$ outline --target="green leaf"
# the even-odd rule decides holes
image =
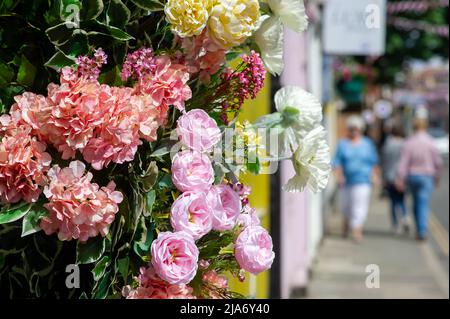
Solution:
[[[0,63],[0,87],[5,87],[9,85],[12,80],[14,76],[14,72],[13,69],[6,64],[2,63]]]
[[[12,206],[13,207],[7,206],[3,207],[0,211],[0,224],[3,224],[13,222],[20,219],[21,218],[27,214],[31,208],[33,204],[27,203],[19,203],[19,204]]]
[[[45,32],[50,42],[56,46],[59,46],[65,43],[71,39],[76,28],[77,28],[77,24],[69,21],[70,22],[64,22],[55,26],[48,28]]]
[[[261,168],[259,158],[256,157],[256,159],[255,163],[246,163],[246,166],[250,173],[254,174],[256,175],[260,173]]]
[[[89,299],[86,293],[87,292],[82,292],[80,295],[79,299]]]
[[[108,256],[103,256],[96,264],[94,268],[91,272],[93,275],[95,281],[97,281],[103,276],[110,261],[110,257]]]
[[[139,177],[139,181],[142,187],[142,188],[145,192],[149,192],[155,184],[157,180],[158,174],[158,167],[156,163],[157,162],[151,162],[147,168]]]
[[[173,188],[174,186],[173,181],[172,183],[172,178],[170,174],[164,173],[158,183],[159,190],[160,189],[169,188]]]
[[[44,65],[48,67],[52,68],[58,71],[63,67],[73,65],[75,62],[75,58],[72,58],[66,55],[62,52],[61,51],[57,51]]]
[[[225,168],[222,164],[218,163],[215,163],[213,168],[214,170],[214,174],[215,178],[214,180],[214,184],[220,184],[222,181],[225,175],[225,174],[229,172],[229,170]]]
[[[38,204],[34,204],[31,208],[29,212],[24,216],[22,223],[22,232],[21,237],[24,237],[37,232],[41,230],[40,225],[39,227],[40,221],[40,220],[43,216],[47,215],[47,210],[42,206]]]
[[[103,254],[105,250],[106,242],[105,238],[98,236],[90,239],[85,243],[77,242],[77,254],[76,259],[78,264],[86,264],[93,263],[100,259]]]
[[[235,60],[239,57],[240,53],[235,51],[231,51],[226,54],[226,61],[230,61],[230,62]]]
[[[155,190],[150,190],[152,191],[147,192],[145,197],[146,203],[146,210],[144,210],[144,216],[148,217],[149,216],[150,216],[153,209],[153,206],[155,202],[156,197],[156,193]]]
[[[88,53],[89,49],[87,33],[83,30],[78,29],[73,32],[72,38],[59,47],[59,48],[67,57],[75,59],[77,57]]]
[[[142,216],[139,221],[139,222],[135,237],[136,238],[133,245],[133,249],[138,256],[143,257],[147,256],[150,250],[151,244],[153,240],[153,236],[154,224],[149,222],[148,228],[144,216]]]
[[[3,253],[0,253],[0,270],[2,269],[5,263],[6,257]]]
[[[88,32],[88,36],[93,36],[106,35],[111,37],[119,41],[126,41],[134,39],[133,37],[124,31],[116,27],[108,25],[104,23],[97,21],[91,21],[93,22],[89,24],[92,26],[93,30]]]
[[[32,86],[35,78],[36,72],[36,67],[27,59],[25,55],[21,55],[21,62],[17,76],[17,82],[25,86]]]
[[[155,0],[130,0],[134,3],[139,7],[146,10],[153,11],[160,11],[164,10],[164,4],[159,1]]]
[[[164,140],[163,138],[157,147],[159,147],[158,148],[152,152],[150,156],[153,157],[161,157],[170,153],[171,149],[178,143],[178,140],[172,140],[168,138],[164,138]]]
[[[81,20],[85,21],[87,20],[91,20],[96,18],[102,13],[104,6],[103,1],[101,0],[82,0],[81,10],[80,15]]]
[[[129,22],[131,14],[130,11],[126,5],[120,0],[111,0],[108,9],[106,16],[106,21],[108,25],[111,25],[120,28],[124,28],[127,23]]]
[[[118,265],[118,268],[119,272],[126,282],[128,277],[129,263],[129,257],[125,257],[125,258],[120,259],[117,261]]]
[[[110,279],[111,275],[111,271],[107,271],[100,280],[98,286],[93,295],[93,299],[104,299],[108,295],[108,291],[111,284]]]

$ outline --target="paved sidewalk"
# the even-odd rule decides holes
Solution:
[[[321,247],[316,261],[313,267],[311,281],[308,287],[308,298],[340,298],[347,299],[386,298],[449,298],[449,292],[448,273],[444,270],[435,253],[429,243],[420,243],[414,240],[413,235],[393,235],[390,228],[387,201],[373,199],[366,227],[364,241],[359,245],[341,237],[341,228],[342,220],[339,213],[331,213],[327,222],[327,234]],[[370,274],[366,272],[366,266],[371,264],[379,265],[380,273],[380,288],[366,288],[366,278]]]

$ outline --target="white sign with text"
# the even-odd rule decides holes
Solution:
[[[325,53],[335,55],[363,55],[376,56],[383,55],[385,51],[386,33],[386,0],[325,0],[324,5],[324,14],[323,31],[324,49]]]

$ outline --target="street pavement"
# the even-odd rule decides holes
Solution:
[[[440,185],[434,190],[431,206],[431,213],[429,226],[430,232],[430,241],[433,248],[436,252],[444,268],[449,272],[449,173],[448,156],[445,161],[446,165],[441,177]]]
[[[334,212],[328,216],[326,226],[327,233],[319,250],[318,255],[312,267],[311,279],[307,289],[307,298],[346,299],[409,298],[419,299],[434,298],[449,298],[448,265],[439,256],[440,249],[433,239],[426,242],[419,242],[414,239],[414,231],[409,235],[395,235],[391,232],[388,205],[387,200],[382,200],[377,196],[379,192],[374,192],[370,211],[365,229],[365,238],[361,244],[355,244],[351,240],[342,238],[341,233],[342,220],[340,214]],[[443,213],[439,209],[435,212]],[[446,185],[448,191],[448,179]]]
[[[448,158],[445,161],[445,168],[443,172],[442,172],[440,184],[435,190],[432,200],[431,207],[432,212],[436,215],[436,217],[448,233],[449,229],[449,171]]]

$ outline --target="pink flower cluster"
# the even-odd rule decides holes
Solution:
[[[230,93],[228,99],[222,103],[222,107],[225,113],[228,110],[239,110],[245,101],[250,98],[255,99],[259,91],[263,88],[266,72],[263,62],[259,54],[253,51],[252,51],[250,55],[244,55],[242,58],[242,67],[234,72],[229,71],[223,73],[224,80],[230,87],[226,91]]]
[[[15,203],[21,200],[28,202],[36,202],[41,192],[41,188],[46,182],[46,175],[51,163],[51,158],[49,154],[45,152],[46,145],[38,141],[36,137],[31,136],[31,127],[20,123],[17,118],[12,117],[9,115],[2,115],[0,118],[0,203]]]
[[[184,109],[184,102],[192,96],[188,83],[189,75],[184,66],[172,64],[169,58],[164,56],[151,59],[155,64],[153,72],[143,72],[148,67],[141,63],[139,68],[134,64],[133,74],[141,76],[134,88],[124,87],[112,87],[100,84],[96,79],[99,68],[106,58],[103,51],[97,50],[93,59],[82,57],[78,57],[78,70],[68,67],[61,69],[60,85],[51,83],[48,87],[48,97],[27,93],[15,98],[16,102],[11,109],[11,114],[18,114],[20,121],[32,127],[32,134],[38,137],[41,142],[52,144],[62,155],[62,159],[70,159],[75,157],[77,151],[81,152],[85,160],[96,169],[100,170],[111,162],[120,164],[132,160],[142,139],[154,142],[158,128],[165,123],[169,106],[173,105],[180,109]],[[132,56],[132,60],[142,55],[147,56],[149,50],[142,49]]]
[[[134,289],[129,286],[124,287],[122,291],[123,296],[128,299],[194,299],[192,288],[184,284],[174,285],[170,284],[158,277],[158,276],[152,266],[147,267],[149,268],[141,267],[139,276],[136,279],[139,285],[138,287]]]
[[[124,82],[130,78],[137,80],[153,72],[155,68],[155,62],[153,54],[153,50],[150,48],[141,48],[128,54],[126,59],[123,65],[121,74],[121,78]]]
[[[185,64],[187,65],[189,73],[194,76],[198,76],[200,81],[205,84],[210,84],[211,76],[212,75],[219,71],[225,60],[226,50],[217,45],[214,41],[207,36],[207,32],[203,31],[200,35],[189,38],[185,38],[181,39],[181,46],[184,51]]]
[[[147,94],[152,97],[154,105],[159,106],[168,106],[172,105],[181,111],[184,111],[185,101],[189,100],[192,96],[192,91],[187,83],[189,80],[190,76],[185,65],[174,63],[171,60],[168,56],[159,56],[153,58],[152,62],[154,65],[148,73],[144,72],[142,77],[138,81],[136,89],[142,94]]]
[[[94,57],[90,58],[87,56],[79,56],[76,60],[77,67],[77,71],[80,76],[84,76],[90,79],[97,79],[100,73],[102,65],[107,63],[107,56],[103,50],[100,48],[94,51]]]
[[[57,233],[60,240],[65,240],[78,239],[82,242],[87,241],[90,237],[94,237],[100,234],[104,237],[108,234],[110,224],[114,221],[115,215],[118,211],[118,205],[123,199],[123,194],[115,190],[115,186],[114,182],[110,182],[107,187],[100,187],[96,184],[91,182],[93,176],[89,172],[85,174],[85,165],[79,161],[72,161],[68,167],[62,169],[57,165],[52,167],[48,172],[49,184],[44,188],[44,193],[49,201],[43,206],[48,210],[49,214],[41,219],[40,226],[47,235]]]
[[[210,152],[220,138],[220,131],[215,122],[202,110],[192,110],[181,117],[178,122],[177,131],[182,142],[188,149],[177,153],[172,160],[172,179],[174,184],[182,193],[174,202],[171,209],[170,219],[174,232],[168,232],[160,233],[157,239],[152,243],[151,252],[152,257],[151,261],[152,265],[159,277],[171,284],[185,284],[191,281],[197,273],[199,252],[195,242],[213,229],[233,229],[241,208],[239,195],[228,185],[213,186],[214,178],[214,171],[209,156],[204,152]],[[195,139],[198,143],[194,143]]]
[[[228,185],[214,185],[214,172],[211,161],[207,153],[211,152],[214,146],[220,141],[221,133],[216,123],[205,111],[195,109],[181,116],[178,121],[177,132],[181,142],[189,149],[176,154],[172,161],[172,179],[174,184],[180,191],[184,192],[172,207],[171,222],[175,230],[183,229],[193,234],[195,239],[199,239],[212,229],[223,231],[232,229],[241,210],[240,196]],[[192,212],[201,212],[201,219],[198,214]]]

